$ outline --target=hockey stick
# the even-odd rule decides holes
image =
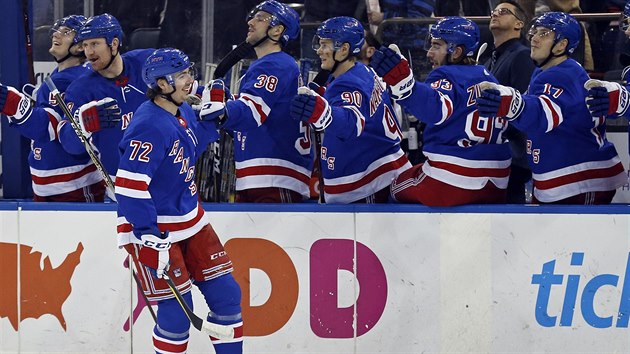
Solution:
[[[64,114],[68,117],[70,124],[82,143],[91,160],[99,171],[105,183],[106,187],[111,194],[111,198],[115,201],[114,184],[110,176],[105,169],[102,163],[96,154],[90,143],[81,130],[77,122],[74,118],[70,110],[65,101],[56,87],[49,75],[43,80],[50,90],[52,95],[56,99]]]
[[[487,43],[484,42],[480,47],[477,54],[476,58],[476,62],[478,63],[482,54],[484,53],[487,47]]]
[[[255,55],[254,47],[250,44],[244,41],[235,48],[224,57],[218,64],[214,72],[213,77],[214,79],[223,77],[235,64],[241,60]]]
[[[28,67],[29,83],[34,84],[35,82],[34,66],[33,57],[33,50],[31,34],[29,16],[29,0],[22,0],[23,12],[23,21],[25,33],[27,59]]]
[[[324,186],[323,171],[321,160],[322,139],[320,131],[314,130],[316,153],[316,158],[319,168],[319,177],[318,175],[319,182],[319,200],[320,204],[325,204]],[[331,73],[327,70],[322,70],[314,77],[313,82],[322,87],[326,84]]]
[[[164,275],[163,279],[165,280],[191,323],[196,329],[218,339],[234,339],[234,329],[231,327],[212,323],[197,316],[190,308],[177,288],[173,281],[168,275]]]

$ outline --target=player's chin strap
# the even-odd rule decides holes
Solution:
[[[338,66],[342,63],[349,60],[351,56],[350,53],[342,60],[338,61],[339,60],[335,59],[337,51],[338,50],[334,50],[332,54],[332,57],[334,62],[333,66],[330,70],[331,73],[334,73]]]
[[[534,61],[534,64],[538,67],[542,67],[548,63],[551,59],[564,56],[568,56],[568,53],[566,49],[565,50],[563,53],[557,55],[553,54],[553,49],[555,46],[555,45],[560,41],[556,40],[550,50],[550,52],[546,59],[539,64]]]
[[[252,48],[254,48],[263,43],[264,41],[269,40],[275,43],[279,43],[282,47],[282,43],[280,40],[276,40],[270,37],[268,33],[271,28],[272,27],[268,27],[265,36],[254,44],[253,43]],[[280,38],[282,38],[282,36],[284,33],[284,31],[280,34]]]
[[[78,52],[81,54],[72,54],[71,49],[74,45],[79,45],[77,44],[76,44],[69,46],[67,55],[60,59],[58,59],[53,56],[54,59],[57,64],[59,64],[72,57],[81,58],[86,58],[85,53],[82,51]]]
[[[109,45],[110,49],[111,57],[109,62],[108,63],[102,70],[107,70],[112,64],[114,60],[119,54],[119,50],[117,50],[116,54],[113,54],[113,49],[111,44]],[[124,70],[123,71],[124,73]]]
[[[173,90],[171,92],[167,93],[160,93],[159,95],[168,101],[179,107],[184,103],[182,102],[178,103],[173,100],[172,95],[172,94],[176,92],[176,90],[174,87]]]

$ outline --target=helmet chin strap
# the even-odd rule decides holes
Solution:
[[[81,51],[80,54],[72,54],[71,49],[74,45],[78,45],[76,44],[69,46],[67,54],[63,58],[59,59],[53,56],[54,59],[57,64],[59,64],[63,62],[72,57],[80,58],[84,58],[86,57],[84,52]]]
[[[534,61],[535,65],[538,67],[542,67],[548,63],[551,59],[564,56],[567,52],[566,50],[562,53],[557,55],[553,54],[553,49],[558,42],[559,41],[556,41],[551,48],[549,54],[544,61],[543,61],[539,64]]]
[[[174,92],[175,94],[176,90],[172,85],[173,89],[171,92],[165,93],[160,93],[159,95],[163,98],[172,103],[178,107],[180,107],[183,103],[184,102],[178,103],[173,100],[172,96]]]
[[[349,60],[350,56],[350,54],[346,55],[346,57],[342,60],[339,61],[335,58],[338,51],[339,50],[334,50],[332,54],[332,57],[334,62],[333,66],[330,70],[331,74],[335,72],[339,65],[348,60]]]
[[[112,65],[114,60],[119,54],[119,50],[117,50],[116,54],[113,54],[113,45],[109,45],[110,49],[111,57],[108,63],[102,70],[106,70]]]
[[[263,43],[264,41],[269,40],[275,43],[280,43],[280,41],[274,39],[269,36],[269,30],[272,28],[268,27],[266,32],[265,37],[259,40],[254,44],[251,46],[254,48]]]

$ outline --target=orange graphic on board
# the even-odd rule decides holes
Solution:
[[[40,265],[42,258],[42,252],[32,252],[31,246],[0,242],[0,318],[7,317],[16,332],[18,328],[18,321],[30,318],[38,318],[46,314],[55,316],[64,330],[66,330],[66,322],[61,311],[62,306],[69,296],[72,290],[70,281],[76,267],[80,262],[80,257],[84,247],[80,242],[75,251],[69,254],[59,267],[53,269],[48,255],[43,260],[43,270]],[[18,317],[17,297],[18,293],[18,273],[17,269],[18,257],[18,248],[21,265],[20,284],[21,296],[20,301],[21,313]]]

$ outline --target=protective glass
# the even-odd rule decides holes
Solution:
[[[49,31],[49,37],[52,38],[55,33],[57,33],[64,37],[69,36],[71,36],[75,31],[72,29],[66,27],[60,26],[62,27],[52,27]]]
[[[527,40],[530,41],[536,36],[542,39],[543,38],[548,36],[554,33],[552,30],[544,28],[537,29],[532,27],[528,32],[527,35]]]
[[[173,78],[178,81],[184,81],[190,78],[194,81],[197,77],[197,71],[194,66],[194,63],[191,63],[191,66],[187,69],[180,72],[173,74]]]
[[[321,47],[322,51],[333,51],[339,48],[335,48],[333,43],[332,42],[332,41],[321,44],[320,41],[324,39],[320,37],[316,35],[315,35],[312,40],[312,49],[317,52]]]
[[[257,21],[258,22],[266,22],[270,21],[273,17],[273,15],[270,15],[264,12],[258,11],[258,9],[254,8],[249,14],[247,18],[247,22],[251,21],[253,19]]]

